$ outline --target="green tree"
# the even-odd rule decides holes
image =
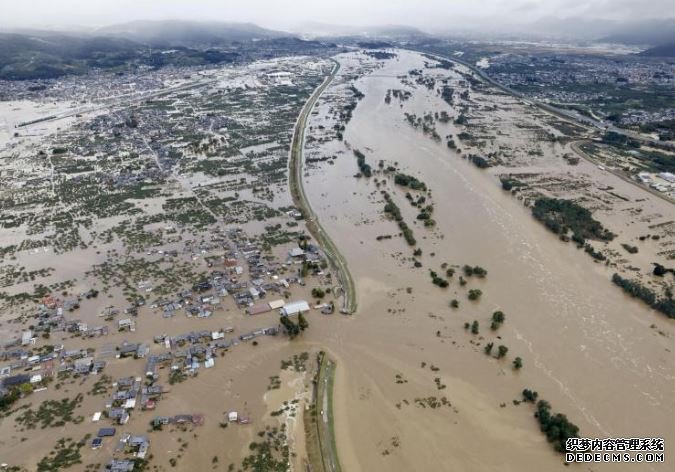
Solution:
[[[498,351],[497,358],[502,358],[506,355],[508,351],[508,347],[504,346],[505,345],[502,345],[498,346]]]
[[[288,316],[280,316],[280,322],[287,332],[290,338],[293,339],[299,334],[300,330],[299,326],[294,323]]]
[[[521,357],[516,357],[513,361],[513,368],[516,370],[518,370],[522,368],[523,364]]]
[[[472,334],[476,335],[479,334],[479,324],[477,320],[474,320],[471,326],[471,330]]]
[[[532,390],[526,389],[524,389],[522,393],[522,394],[524,401],[534,403],[537,401],[538,396],[538,392]]]
[[[495,311],[492,316],[492,320],[491,327],[492,330],[497,330],[505,320],[505,316],[503,312],[501,311]]]
[[[475,301],[479,300],[482,295],[482,291],[479,289],[470,289],[468,293],[468,299],[474,301]]]
[[[485,354],[490,355],[494,344],[493,342],[490,342],[486,344],[484,348]]]
[[[306,319],[302,313],[301,312],[298,316],[298,326],[301,332],[302,331],[303,331],[309,327],[309,324]]]

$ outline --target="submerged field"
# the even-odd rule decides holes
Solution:
[[[291,324],[299,331],[329,319],[319,313],[333,311],[333,281],[322,252],[306,233],[302,214],[293,207],[288,187],[288,158],[295,122],[302,106],[332,68],[331,61],[310,56],[254,62],[245,66],[140,74],[122,96],[102,88],[87,88],[77,77],[65,79],[57,85],[77,97],[72,101],[57,102],[53,88],[27,93],[32,99],[2,103],[0,144],[0,316],[1,350],[0,456],[11,470],[104,470],[131,460],[135,470],[232,470],[305,468],[304,417],[313,411],[311,392],[319,348],[305,343],[280,325],[279,308],[286,303],[306,299],[312,308],[304,322]],[[118,428],[98,444],[92,442],[103,427]]]

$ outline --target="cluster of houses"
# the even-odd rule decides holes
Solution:
[[[144,410],[154,410],[157,402],[167,390],[162,385],[151,383],[144,383],[142,377],[126,377],[118,379],[113,385],[114,390],[111,396],[107,401],[105,415],[107,418],[120,425],[124,425],[129,421],[131,412],[136,408],[140,400],[140,407]],[[101,412],[96,412],[91,421],[98,422],[101,418]]]
[[[43,345],[37,341],[59,331],[82,338],[108,335],[111,323],[115,332],[134,332],[137,328],[140,307],[146,303],[143,298],[124,311],[113,306],[107,306],[98,314],[107,324],[92,326],[78,319],[67,319],[65,315],[78,309],[81,299],[99,296],[96,291],[90,291],[73,300],[63,300],[50,296],[44,298],[38,308],[36,324],[2,347],[0,361],[7,363],[0,368],[0,396],[13,392],[29,393],[45,387],[50,379],[60,373],[73,373],[81,376],[98,374],[104,370],[110,358],[132,358],[145,360],[142,373],[117,379],[112,385],[113,389],[106,398],[105,408],[93,414],[92,423],[104,421],[110,426],[101,428],[91,444],[94,449],[101,447],[106,437],[117,435],[115,426],[126,425],[135,409],[153,410],[170,389],[158,383],[160,368],[168,368],[170,384],[196,374],[198,370],[213,368],[221,352],[258,337],[278,335],[279,324],[233,335],[234,328],[228,326],[217,330],[197,330],[174,336],[160,335],[154,336],[155,349],[145,343],[123,341],[117,345],[109,344],[96,351],[81,348],[67,349],[62,345]],[[172,300],[160,299],[152,303],[151,308],[160,309],[167,318],[182,310],[187,317],[206,317],[219,308],[222,298],[231,296],[237,305],[251,315],[276,311],[282,316],[291,316],[311,310],[306,300],[286,301],[291,284],[304,284],[299,275],[282,277],[290,266],[320,260],[319,251],[309,244],[291,249],[285,264],[270,262],[257,244],[250,242],[240,229],[228,231],[229,242],[219,233],[213,234],[212,243],[225,250],[221,268],[212,271],[208,278],[197,282],[192,288],[179,291]],[[148,437],[125,434],[121,437],[113,459],[106,466],[109,471],[133,471],[138,459],[145,458],[149,447]],[[179,414],[172,416],[156,416],[152,426],[191,424],[200,425],[205,420],[202,415]],[[185,248],[195,255],[207,253],[210,249],[188,241]],[[247,424],[249,418],[230,411],[227,418],[230,422]],[[266,300],[270,292],[278,295]]]
[[[147,457],[150,446],[150,442],[147,436],[143,435],[133,435],[126,432],[119,440],[114,452],[115,457],[111,461],[106,464],[106,470],[112,472],[132,472],[136,465],[136,460],[128,458],[130,457],[143,460]],[[99,448],[102,443],[103,437],[114,436],[115,432],[115,428],[102,428],[99,432],[98,437],[94,439]]]
[[[0,360],[10,362],[0,368],[0,397],[7,395],[13,388],[28,384],[29,388],[21,388],[25,392],[34,391],[44,387],[56,374],[74,373],[82,376],[100,373],[106,366],[106,360],[96,359],[85,349],[66,350],[63,345],[49,345],[34,354],[34,350],[28,350],[21,348],[13,348],[0,352]],[[27,339],[31,337],[31,330],[23,333],[22,338]]]
[[[318,262],[321,258],[318,248],[309,244],[306,249],[294,248],[289,252],[286,264],[264,260],[260,246],[249,241],[240,229],[235,228],[227,231],[227,239],[219,233],[213,234],[210,242],[225,250],[222,269],[212,270],[209,277],[198,282],[190,289],[181,290],[172,298],[162,298],[152,304],[150,308],[161,309],[165,318],[169,318],[182,311],[188,317],[206,318],[212,316],[213,312],[221,307],[222,299],[230,295],[240,309],[244,309],[250,314],[257,314],[280,309],[284,302],[279,296],[294,284],[305,284],[297,275],[281,278],[287,264],[300,264],[305,261]],[[215,246],[204,243],[195,248],[195,241],[189,240],[184,244],[194,257],[206,254]],[[132,318],[118,321],[118,330],[134,330],[134,324]],[[271,302],[262,302],[271,292],[278,296]]]

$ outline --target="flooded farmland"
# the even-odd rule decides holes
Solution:
[[[288,155],[294,124],[302,106],[333,65],[327,58],[293,57],[190,72],[162,70],[116,80],[127,95],[106,89],[105,77],[84,88],[78,78],[66,78],[61,84],[83,107],[49,101],[50,88],[24,91],[31,100],[4,102],[0,154],[0,227],[0,336],[0,462],[4,471],[181,470],[243,470],[250,467],[305,469],[310,448],[305,443],[306,417],[313,412],[312,384],[321,347],[303,342],[305,330],[330,319],[337,297],[324,255],[305,230],[301,212],[292,206],[287,179]]]

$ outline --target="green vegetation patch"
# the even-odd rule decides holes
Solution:
[[[42,429],[49,427],[60,427],[71,422],[77,424],[81,423],[84,419],[83,417],[74,415],[75,410],[81,403],[83,399],[83,394],[78,394],[75,398],[71,399],[65,398],[59,401],[55,400],[48,400],[41,403],[37,410],[29,409],[16,418],[16,422],[27,429],[34,429],[38,426]]]
[[[573,240],[582,243],[586,239],[592,239],[604,241],[610,241],[616,236],[603,227],[601,223],[593,218],[591,212],[570,200],[550,198],[540,198],[535,201],[532,211],[533,216],[553,232],[560,235],[566,235],[570,230],[573,234]]]

